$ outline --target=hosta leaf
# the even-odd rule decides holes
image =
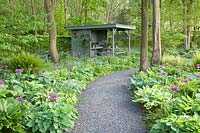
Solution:
[[[193,107],[188,106],[184,108],[185,111],[189,110]]]
[[[28,122],[27,125],[29,127],[33,127],[34,123],[35,124],[33,120],[32,120]]]
[[[58,123],[53,123],[55,129],[58,129]]]
[[[200,111],[200,105],[198,104],[194,104],[192,107],[192,111],[196,112],[199,111]]]

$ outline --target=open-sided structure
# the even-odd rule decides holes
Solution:
[[[100,55],[104,54],[109,53],[114,56],[115,54],[115,32],[118,31],[124,31],[127,33],[128,37],[128,51],[130,54],[130,44],[131,40],[130,35],[130,30],[132,30],[136,28],[133,26],[118,24],[104,24],[100,25],[96,25],[78,26],[67,27],[65,28],[72,31],[72,51],[76,51],[81,53],[81,54],[93,56],[94,55]],[[108,32],[112,32],[112,41],[111,46],[108,46]]]

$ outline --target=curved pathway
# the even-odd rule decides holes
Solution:
[[[131,70],[128,70],[121,72],[117,73],[103,77],[93,82],[88,88],[80,97],[80,101],[77,106],[79,114],[79,118],[72,133],[146,133],[145,127],[143,121],[142,123],[143,111],[139,107],[138,103],[133,103],[131,99],[131,94],[130,96],[127,88],[129,76],[135,71]]]

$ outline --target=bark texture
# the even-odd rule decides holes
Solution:
[[[160,65],[161,63],[162,57],[161,50],[161,46],[160,31],[160,0],[153,0],[153,25],[152,23],[153,27],[153,48],[152,61],[152,65]]]
[[[192,21],[191,14],[192,12],[191,11],[194,5],[194,2],[196,1],[192,0],[182,0],[183,7],[184,19],[183,21],[184,25],[184,32],[185,36],[184,41],[184,47],[185,51],[188,51],[191,47],[191,35],[192,27],[191,25]]]
[[[34,27],[35,31],[34,30],[35,33],[35,37],[37,34],[37,29],[35,23],[35,15],[36,17],[35,8],[35,0],[31,0],[31,6],[33,18],[34,23]]]
[[[140,71],[146,71],[148,68],[148,0],[142,0],[142,24],[141,35],[142,37],[140,51]]]
[[[47,18],[50,25],[49,28],[49,46],[50,54],[51,58],[54,63],[58,63],[59,61],[59,56],[57,51],[56,40],[57,33],[56,32],[56,26],[54,16],[54,0],[46,0],[44,1],[45,3],[45,7],[47,15]]]

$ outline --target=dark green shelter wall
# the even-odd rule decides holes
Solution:
[[[72,51],[74,51],[78,52],[83,55],[90,55],[90,35],[91,31],[89,30],[80,30],[78,31],[73,31],[72,34]]]

